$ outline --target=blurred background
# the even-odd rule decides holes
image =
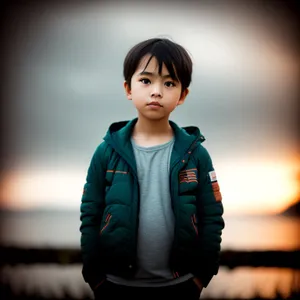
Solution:
[[[223,196],[225,226],[222,251],[300,251],[300,158],[299,143],[300,49],[299,2],[295,0],[280,0],[128,1],[65,1],[2,1],[0,14],[1,62],[1,106],[0,241],[3,254],[8,247],[47,249],[80,249],[80,205],[82,190],[91,156],[112,122],[133,119],[136,115],[135,107],[126,98],[123,89],[123,61],[129,49],[138,42],[153,37],[167,37],[184,46],[190,52],[194,65],[193,77],[187,101],[172,114],[171,119],[182,126],[197,125],[206,138],[204,145],[212,156]],[[278,267],[255,266],[247,265],[232,269],[223,264],[218,274],[203,292],[201,298],[225,299],[287,298],[299,293],[300,279],[299,261],[282,267],[278,260]],[[88,286],[82,279],[80,263],[66,264],[12,264],[2,259],[0,271],[1,290],[10,289],[14,295],[40,295],[46,298],[62,298],[67,294],[75,300],[93,296]]]

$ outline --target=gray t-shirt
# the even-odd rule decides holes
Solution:
[[[174,138],[167,143],[151,147],[144,147],[138,146],[132,139],[132,143],[136,161],[140,191],[140,204],[139,219],[138,242],[137,253],[138,267],[135,279],[128,280],[111,275],[107,275],[108,280],[118,284],[133,286],[166,286],[182,282],[192,277],[192,273],[176,279],[173,278],[172,272],[169,268],[169,258],[174,236],[174,216],[172,208],[169,184],[170,158],[174,143]]]

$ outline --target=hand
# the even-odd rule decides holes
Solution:
[[[196,284],[200,291],[202,291],[203,287],[203,284],[202,284],[200,279],[196,277],[194,277],[193,280],[195,284]]]

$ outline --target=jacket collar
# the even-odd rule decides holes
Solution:
[[[133,151],[131,141],[131,137],[133,129],[138,119],[136,118],[129,121],[124,121],[118,122],[111,124],[104,138],[105,141],[129,163],[134,170],[136,170],[136,165]],[[171,158],[171,166],[177,161],[181,159],[188,152],[193,150],[197,145],[197,141],[202,143],[205,139],[198,128],[194,126],[185,127],[181,128],[174,121],[169,121],[171,126],[173,129],[175,137],[175,141]]]

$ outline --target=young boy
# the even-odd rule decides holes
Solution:
[[[93,290],[96,299],[120,299],[127,296],[131,299],[153,299],[166,293],[168,299],[199,299],[202,288],[207,286],[212,277],[218,272],[222,228],[224,228],[222,199],[217,179],[210,156],[201,143],[205,140],[197,127],[189,127],[181,128],[169,119],[171,112],[178,106],[183,104],[188,94],[192,71],[192,61],[183,47],[167,39],[155,38],[140,42],[130,50],[124,61],[124,87],[128,99],[132,101],[137,110],[137,119],[112,124],[102,142],[95,151],[88,170],[81,203],[81,246],[83,261],[83,277]]]

